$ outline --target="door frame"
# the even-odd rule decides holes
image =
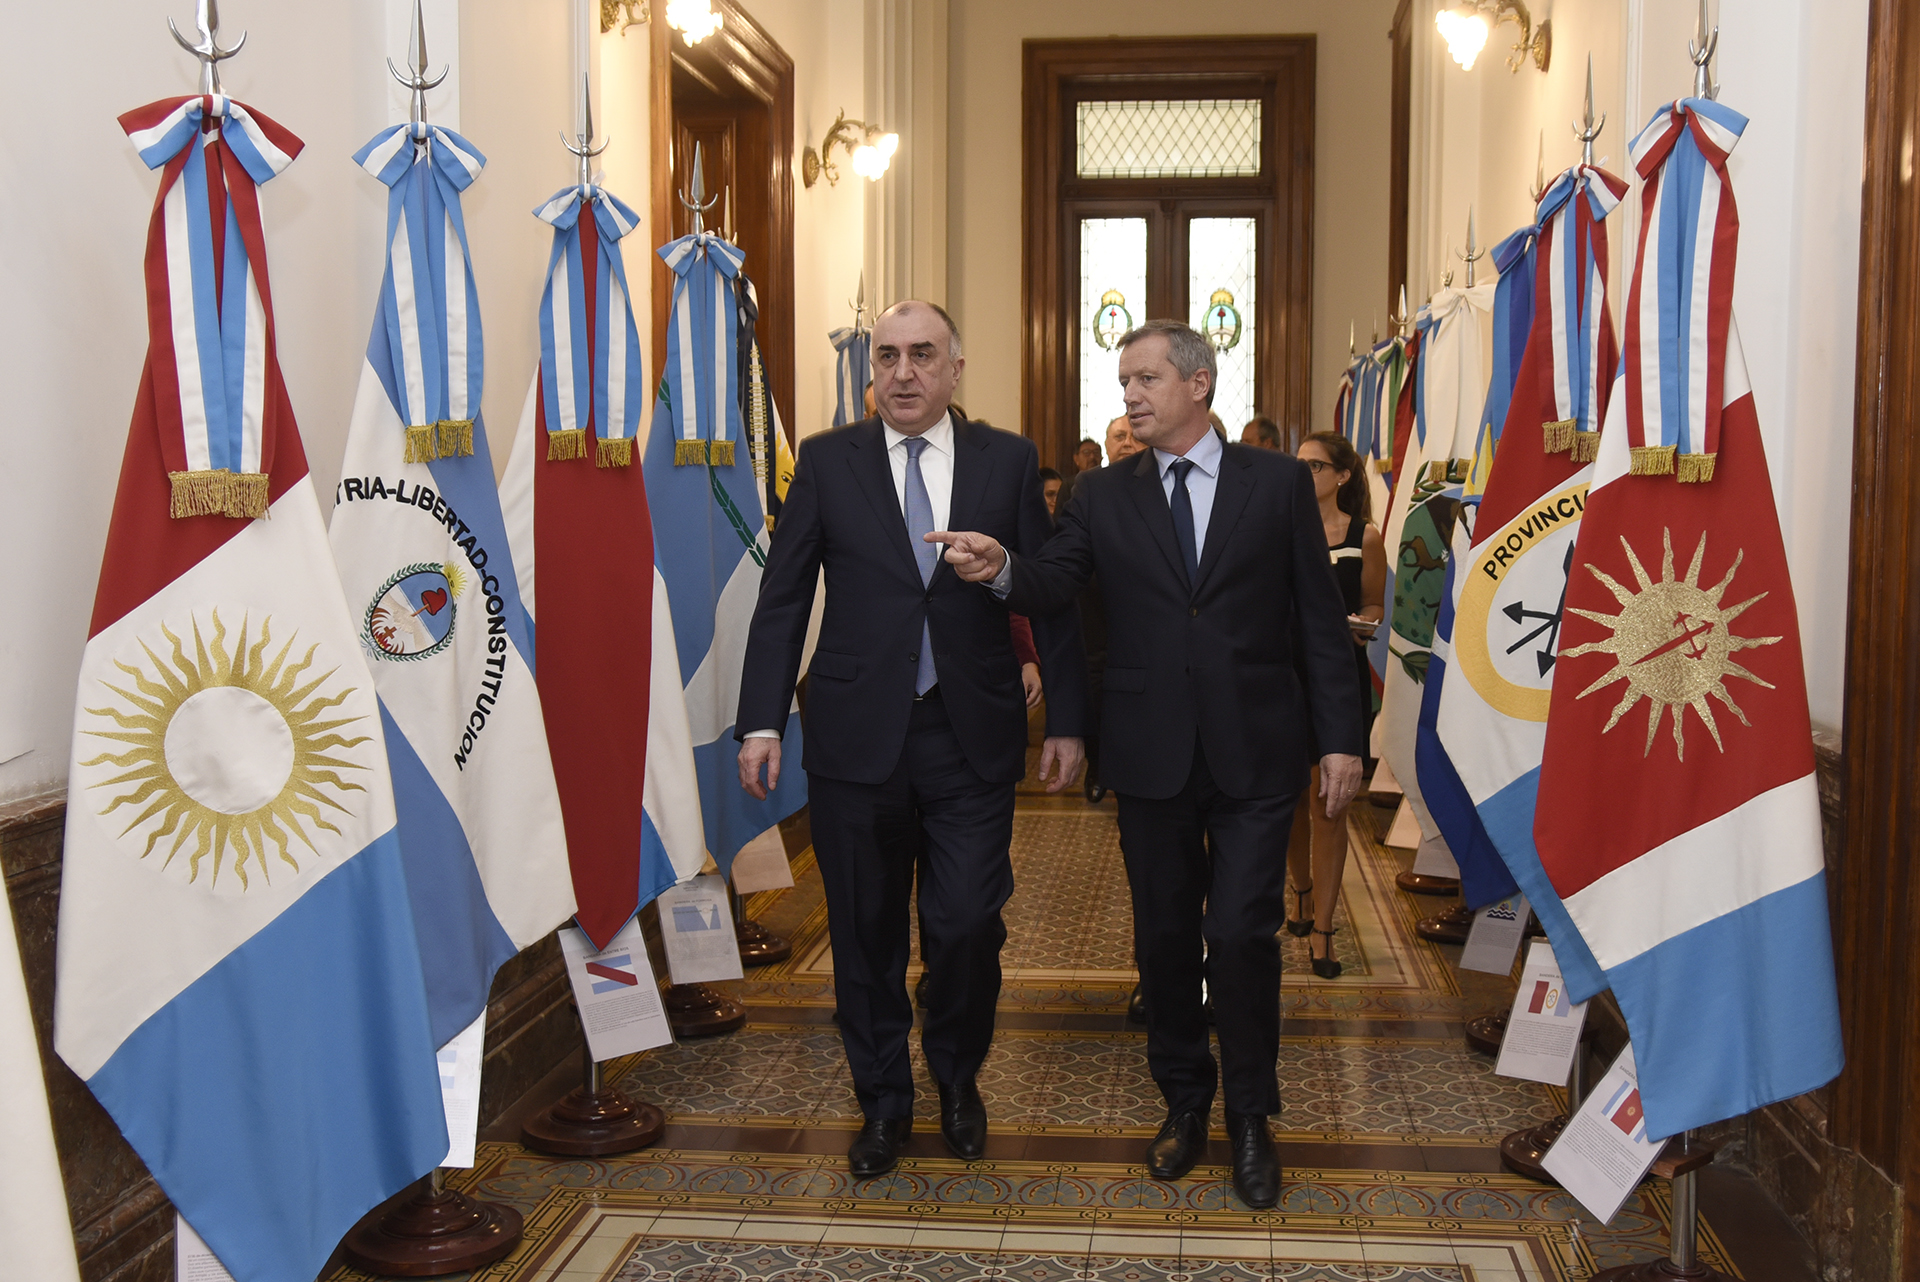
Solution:
[[[1176,194],[1185,199],[1272,203],[1273,213],[1262,230],[1266,269],[1256,301],[1255,328],[1266,336],[1261,364],[1265,409],[1283,422],[1311,423],[1311,312],[1316,38],[1310,36],[1029,41],[1023,44],[1022,426],[1049,467],[1065,464],[1079,438],[1077,212],[1095,198],[1128,199]],[[1229,97],[1262,97],[1271,105],[1262,127],[1262,175],[1256,179],[1197,179],[1170,186],[1163,180],[1079,180],[1069,178],[1076,138],[1069,104],[1083,99]]]

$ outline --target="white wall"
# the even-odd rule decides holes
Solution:
[[[949,71],[948,304],[966,335],[968,363],[959,398],[975,416],[1012,428],[1021,424],[1021,169],[1022,41],[1032,38],[1177,35],[1314,34],[1317,68],[1311,401],[1316,425],[1330,420],[1334,390],[1347,359],[1348,321],[1355,321],[1364,340],[1371,315],[1384,318],[1388,224],[1388,135],[1391,73],[1388,31],[1394,0],[1222,0],[1171,8],[1161,0],[957,0],[951,5]]]

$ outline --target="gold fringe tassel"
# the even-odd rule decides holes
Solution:
[[[712,466],[721,467],[732,467],[735,462],[735,441],[714,441],[709,446],[710,462]]]
[[[1569,419],[1542,423],[1544,451],[1549,454],[1564,453],[1571,449],[1575,442],[1577,420]]]
[[[1634,475],[1670,475],[1675,472],[1676,446],[1631,446],[1630,473]]]
[[[1717,455],[1713,453],[1678,455],[1677,464],[1677,481],[1684,483],[1703,483],[1713,480]]]
[[[442,420],[437,424],[438,454],[443,458],[471,456],[473,452],[473,420]]]
[[[437,456],[435,446],[435,427],[431,424],[406,426],[404,460],[409,463],[421,463],[433,461]]]
[[[585,429],[569,429],[549,430],[548,436],[547,461],[567,461],[585,457]]]
[[[1570,454],[1575,463],[1591,463],[1597,459],[1600,433],[1596,431],[1575,430],[1572,434]]]
[[[633,438],[606,439],[602,438],[596,441],[596,466],[602,468],[631,466],[633,455]]]
[[[219,515],[248,519],[264,517],[267,512],[269,493],[269,477],[264,473],[237,474],[225,469],[169,472],[170,492],[170,515],[174,518],[207,515]]]
[[[1392,470],[1392,462],[1391,458],[1383,457],[1375,460],[1375,466],[1377,471],[1382,474],[1390,473]]]
[[[696,439],[682,439],[675,442],[674,462],[676,466],[695,465],[703,465],[708,462],[707,448],[708,442]]]

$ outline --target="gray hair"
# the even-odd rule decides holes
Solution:
[[[938,304],[918,299],[903,299],[890,306],[880,313],[881,316],[915,306],[930,308],[945,324],[950,333],[949,354],[951,359],[958,360],[963,356],[962,340],[957,324],[949,313]]]
[[[1218,379],[1217,357],[1213,346],[1194,329],[1181,321],[1169,319],[1150,319],[1127,331],[1119,340],[1115,350],[1122,350],[1134,343],[1154,335],[1164,336],[1168,340],[1169,358],[1183,382],[1190,379],[1203,367],[1209,374],[1207,405],[1211,406]]]

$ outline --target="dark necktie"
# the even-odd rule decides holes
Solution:
[[[923,436],[903,441],[908,457],[906,472],[904,514],[908,532],[924,585],[929,584],[938,564],[941,550],[940,545],[927,543],[923,536],[934,529],[930,498],[922,473],[920,459],[928,444]],[[924,695],[938,681],[927,622],[923,621],[923,630],[917,661],[915,695]]]
[[[1180,458],[1169,464],[1174,480],[1170,502],[1173,525],[1183,555],[1190,585],[1197,579],[1198,559],[1194,517],[1190,492],[1187,485],[1187,476],[1195,465],[1190,459]]]

